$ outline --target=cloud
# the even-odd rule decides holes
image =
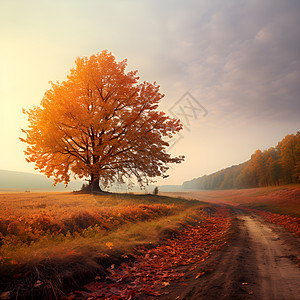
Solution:
[[[24,56],[32,61],[40,57],[40,61],[47,61],[51,66],[56,64],[60,74],[57,78],[49,76],[48,80],[63,79],[76,56],[87,55],[106,49],[112,51],[119,61],[128,57],[129,69],[139,69],[142,80],[158,81],[166,95],[166,106],[177,100],[188,90],[209,110],[211,116],[218,118],[258,119],[297,120],[300,108],[300,102],[298,96],[300,92],[300,36],[298,28],[300,28],[300,2],[296,0],[246,0],[182,1],[174,0],[158,1],[138,1],[130,0],[107,3],[90,1],[85,3],[78,1],[65,1],[58,6],[48,2],[38,5],[33,5],[34,1],[30,1],[25,5],[19,0],[17,5],[7,4],[2,11],[4,46],[8,53],[16,53],[13,58],[19,66],[18,58]],[[30,70],[34,74],[34,63]],[[36,68],[40,68],[39,62]]]
[[[271,146],[286,134],[299,128],[300,95],[300,0],[294,0],[163,0],[134,0],[96,1],[66,0],[58,3],[48,0],[38,2],[34,0],[14,0],[1,3],[0,18],[1,45],[0,52],[0,124],[0,134],[7,143],[1,150],[2,168],[19,169],[25,163],[18,137],[25,121],[20,108],[38,105],[44,92],[49,86],[48,81],[64,80],[77,56],[87,56],[106,49],[112,52],[118,61],[128,58],[128,70],[138,69],[141,80],[157,81],[166,95],[161,107],[166,111],[188,91],[209,111],[204,121],[193,125],[192,133],[185,135],[183,143],[171,149],[181,154],[200,148],[208,155],[213,148],[217,153],[222,147],[222,156],[233,157],[239,162],[232,150],[233,143],[244,135],[246,141],[251,140],[255,148],[259,139],[264,141],[268,138]],[[198,154],[196,150],[191,165],[187,172],[196,165]]]
[[[182,91],[186,89],[190,91],[201,100],[206,107],[213,115],[247,120],[251,119],[288,120],[299,120],[300,102],[298,96],[300,92],[300,79],[299,75],[300,59],[300,35],[298,29],[300,25],[300,1],[247,1],[223,1],[201,2],[188,1],[174,6],[162,24],[162,43],[160,55],[160,65],[168,77],[166,85],[173,83]]]

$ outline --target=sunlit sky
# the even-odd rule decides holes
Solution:
[[[247,160],[256,149],[266,149],[277,144],[286,134],[295,133],[300,129],[300,1],[296,0],[219,0],[176,1],[150,0],[139,1],[69,0],[58,1],[48,0],[0,0],[0,133],[1,137],[0,158],[0,169],[37,173],[33,165],[26,162],[23,152],[25,147],[19,140],[21,129],[27,126],[27,119],[22,113],[22,108],[29,108],[40,103],[44,93],[50,87],[48,81],[65,80],[77,56],[88,56],[107,49],[113,53],[118,61],[128,58],[128,70],[138,70],[142,80],[158,82],[165,96],[159,108],[169,114],[172,107],[192,117],[182,119],[185,124],[181,139],[169,151],[174,155],[185,155],[185,163],[172,166],[167,179],[159,180],[157,184],[177,184]],[[199,110],[193,111],[179,100],[187,91],[195,98],[194,105],[199,109],[201,104],[208,112],[206,116]]]

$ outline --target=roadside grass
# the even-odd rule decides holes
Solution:
[[[182,225],[184,229],[177,232],[169,239],[155,247],[151,248],[147,247],[139,247],[135,260],[128,263],[123,263],[117,266],[113,263],[107,270],[110,274],[104,278],[99,278],[65,296],[63,299],[136,299],[153,299],[158,296],[165,294],[162,290],[176,280],[179,287],[185,279],[191,277],[184,273],[188,270],[193,270],[200,264],[206,260],[213,252],[220,249],[227,244],[229,231],[231,228],[230,208],[222,206],[212,207],[198,211],[196,217],[192,216],[188,218]],[[200,276],[204,275],[205,271],[196,275],[196,279]]]
[[[246,209],[254,212],[258,214],[269,222],[277,224],[283,227],[297,236],[300,236],[300,184],[296,184],[292,185],[278,186],[271,187],[247,189],[221,190],[198,191],[194,191],[182,193],[167,193],[167,195],[171,195],[175,197],[182,196],[188,198],[186,199],[192,198],[216,204],[221,203],[225,203]]]
[[[287,215],[295,217],[300,217],[300,186],[299,186],[280,187],[282,188],[260,190],[261,195],[251,196],[253,199],[245,204],[249,207],[261,210],[269,211],[274,213]]]
[[[0,290],[4,292],[10,292],[15,295],[37,290],[43,284],[44,296],[47,290],[59,290],[64,285],[73,285],[79,275],[81,281],[87,280],[91,274],[100,272],[105,259],[111,263],[116,257],[125,259],[133,255],[135,248],[142,245],[152,247],[182,228],[186,224],[197,219],[196,211],[211,205],[198,201],[190,201],[180,197],[174,198],[166,196],[151,195],[119,194],[96,195],[67,193],[9,193],[0,195],[0,273],[1,281]]]

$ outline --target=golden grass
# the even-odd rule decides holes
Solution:
[[[42,260],[52,258],[58,258],[62,259],[71,255],[103,256],[112,251],[125,251],[141,244],[157,243],[163,231],[167,228],[175,228],[186,216],[194,214],[195,206],[207,206],[201,202],[189,201],[179,198],[171,198],[163,196],[119,194],[96,195],[67,193],[6,193],[0,195],[0,236],[2,245],[0,249],[0,264],[18,264],[37,263]]]

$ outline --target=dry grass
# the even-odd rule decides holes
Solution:
[[[187,199],[195,199],[212,203],[226,203],[232,205],[240,205],[265,210],[276,213],[289,215],[299,217],[300,215],[300,184],[295,185],[291,185],[276,187],[257,188],[249,189],[223,190],[216,190],[196,191],[173,193],[163,193],[166,195],[177,197],[183,197]]]
[[[51,289],[56,286],[54,290],[61,288],[64,276],[74,277],[76,273],[86,274],[99,271],[99,260],[114,256],[127,255],[136,247],[140,245],[154,245],[163,237],[165,232],[179,228],[181,223],[186,222],[188,217],[195,214],[196,207],[204,207],[208,205],[197,201],[190,201],[180,198],[172,198],[165,196],[122,194],[92,195],[86,194],[64,193],[2,193],[0,197],[0,276],[5,284],[0,290],[12,289],[16,294],[16,287],[21,291],[23,286],[27,286],[34,290],[37,283],[42,282],[47,289]]]

